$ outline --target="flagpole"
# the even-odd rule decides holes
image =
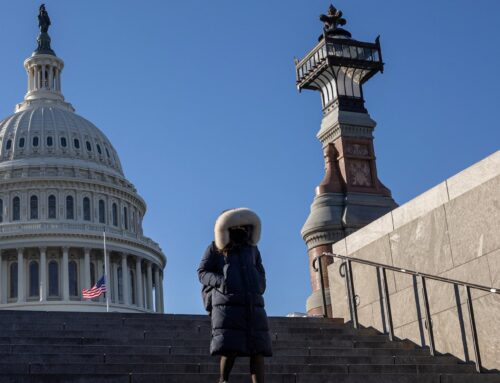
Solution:
[[[104,256],[105,276],[106,294],[105,292],[106,300],[106,311],[109,312],[109,292],[108,294],[109,289],[108,268],[107,257],[106,244],[106,240],[105,227],[103,230],[103,238]]]

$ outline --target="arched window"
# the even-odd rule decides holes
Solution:
[[[20,219],[20,198],[16,196],[16,197],[13,198],[12,217],[13,221],[21,220]]]
[[[133,210],[132,213],[132,217],[131,228],[133,232],[136,232],[136,217],[135,210]]]
[[[51,297],[55,297],[59,296],[59,267],[57,262],[53,260],[49,262],[48,270],[49,272],[49,296]]]
[[[118,212],[116,203],[113,203],[112,208],[112,222],[114,226],[118,226]]]
[[[134,271],[132,270],[130,270],[130,284],[129,282],[130,290],[130,294],[131,302],[132,304],[136,304],[135,289],[135,284]]]
[[[17,298],[18,292],[18,266],[17,262],[13,262],[12,264],[11,262],[9,273],[10,271],[10,276],[9,297],[12,298]]]
[[[62,137],[60,138],[61,146],[63,147],[67,147],[67,141],[66,137]]]
[[[31,297],[35,297],[39,296],[39,265],[37,261],[31,261],[29,265],[29,296]]]
[[[109,148],[105,147],[105,150],[108,158],[110,158],[110,154],[108,149]]]
[[[94,286],[96,282],[96,274],[95,276],[96,270],[95,265],[94,263],[90,263],[90,287]]]
[[[53,145],[53,140],[52,136],[48,136],[47,139],[47,145],[48,147],[52,147]]]
[[[128,211],[127,207],[124,207],[123,215],[124,225],[125,230],[128,230]]]
[[[4,200],[0,199],[0,223],[3,222],[3,201]]]
[[[92,149],[91,143],[88,141],[86,141],[86,145],[87,151],[91,151]]]
[[[54,195],[50,195],[48,198],[48,218],[51,219],[55,219],[56,217],[56,198]]]
[[[117,270],[118,286],[118,302],[123,302],[123,280],[122,269],[120,265]]]
[[[33,195],[33,196],[30,197],[30,219],[38,219],[38,197]]]
[[[105,223],[105,203],[103,199],[99,200],[99,222],[101,223]]]
[[[99,144],[96,144],[96,146],[97,150],[100,155],[102,154],[102,152],[101,148]]]
[[[24,148],[25,144],[25,138],[23,137],[22,136],[19,140],[19,146],[20,148]]]
[[[68,266],[69,286],[69,290],[70,296],[74,297],[78,296],[78,280],[77,275],[78,277],[77,268],[77,263],[73,260],[69,262]]]
[[[72,196],[67,196],[66,199],[66,219],[74,219],[74,200]]]
[[[78,149],[80,148],[80,143],[78,139],[74,139],[74,146],[77,150]]]
[[[9,139],[6,144],[6,150],[10,150],[12,146],[12,141],[13,140]]]
[[[38,136],[34,136],[32,142],[33,147],[38,147],[39,143],[39,138]]]
[[[90,200],[88,197],[84,197],[83,202],[83,216],[84,220],[89,221],[91,220],[91,215]]]

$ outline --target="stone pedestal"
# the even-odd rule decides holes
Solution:
[[[316,195],[311,206],[311,211],[302,229],[301,233],[308,249],[312,288],[312,293],[306,303],[308,315],[323,315],[322,300],[318,273],[313,270],[312,263],[315,257],[325,252],[330,252],[332,244],[361,228],[397,207],[389,191],[380,181],[377,175],[372,132],[376,124],[367,113],[359,113],[339,110],[336,108],[327,113],[324,117],[317,136],[323,146],[325,162],[325,176],[316,189]],[[330,294],[325,262],[323,279],[329,303]],[[331,306],[328,309],[331,316]]]

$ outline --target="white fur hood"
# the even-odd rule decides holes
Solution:
[[[261,223],[260,219],[255,212],[247,208],[234,208],[236,209],[231,209],[224,212],[217,218],[214,229],[215,244],[218,249],[222,249],[226,247],[230,240],[229,237],[229,228],[246,225],[252,225],[253,227],[251,242],[255,246],[260,239],[261,231]]]

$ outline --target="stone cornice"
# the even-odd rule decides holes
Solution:
[[[332,244],[340,240],[346,236],[344,230],[319,230],[314,232],[306,234],[303,238],[306,243],[307,248],[311,249],[315,247],[327,244]]]
[[[65,241],[73,243],[77,240],[82,240],[81,247],[89,247],[88,241],[93,241],[97,242],[96,247],[101,247],[103,239],[101,232],[95,234],[87,231],[69,231],[67,226],[52,224],[50,226],[59,226],[59,228],[54,228],[49,230],[41,228],[37,230],[30,230],[22,231],[21,229],[15,232],[0,232],[0,238],[3,243],[1,247],[6,248],[16,248],[21,246],[15,242],[20,241],[23,247],[30,247],[27,240],[36,239],[35,243],[39,244],[41,240],[45,240],[42,247],[51,247],[47,242],[54,241],[54,246],[61,246]],[[112,233],[106,232],[106,238],[109,250],[113,250],[113,247],[122,245],[127,246],[151,253],[158,257],[164,267],[168,261],[158,245],[147,237],[143,237],[137,236],[137,238],[118,236]],[[21,223],[15,226],[23,226]],[[145,254],[137,254],[143,257]],[[66,230],[62,229],[66,226]]]
[[[364,126],[348,125],[339,123],[327,130],[318,133],[317,137],[324,147],[325,146],[334,141],[341,136],[345,137],[366,138],[373,139],[373,128]]]

